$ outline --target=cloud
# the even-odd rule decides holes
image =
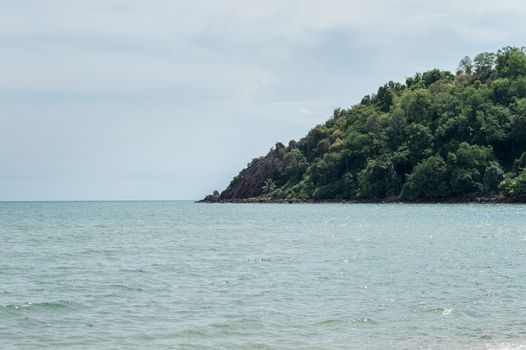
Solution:
[[[415,42],[425,46],[438,46],[444,50],[444,41],[453,39],[480,44],[493,43],[508,39],[514,30],[514,38],[526,31],[519,26],[526,12],[525,5],[518,1],[434,1],[327,1],[322,5],[314,0],[252,2],[234,0],[220,1],[83,1],[27,1],[3,3],[0,15],[0,40],[3,46],[0,63],[5,68],[0,89],[44,91],[76,90],[91,95],[87,90],[133,94],[140,92],[201,89],[208,93],[212,90],[243,96],[253,96],[267,87],[271,89],[279,82],[283,72],[281,68],[298,59],[297,54],[319,48],[329,50],[324,44],[337,33],[339,42],[332,42],[334,52],[352,41],[354,52],[385,53],[390,50],[398,50]]]
[[[505,45],[524,45],[526,6],[522,1],[452,1],[401,1],[311,0],[225,1],[121,0],[27,0],[0,2],[0,199],[197,198],[216,188],[220,189],[251,159],[266,152],[274,142],[300,137],[311,127],[327,118],[335,107],[354,104],[387,80],[401,80],[417,71],[436,67],[454,69],[459,59],[467,54],[496,50]]]

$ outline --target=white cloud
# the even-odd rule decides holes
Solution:
[[[400,49],[411,41],[435,40],[443,32],[453,34],[460,40],[472,40],[478,43],[491,43],[509,38],[512,30],[525,34],[520,24],[526,12],[526,5],[519,1],[410,1],[327,1],[322,4],[315,0],[292,1],[183,1],[74,1],[22,1],[0,4],[0,39],[3,43],[0,60],[3,71],[3,88],[38,90],[76,89],[121,90],[178,89],[182,87],[230,91],[241,96],[252,95],[280,79],[279,65],[295,60],[298,49],[314,48],[332,32],[344,33],[349,39],[363,46],[380,50]]]

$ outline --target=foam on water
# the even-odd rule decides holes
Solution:
[[[502,343],[504,344],[492,345],[490,345],[486,348],[489,350],[526,350],[526,344]]]
[[[0,203],[0,349],[174,349],[321,349],[526,349],[526,224],[526,207],[519,205],[208,205],[185,202],[84,202],[80,203]]]

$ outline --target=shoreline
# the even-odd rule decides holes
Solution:
[[[526,198],[522,199],[512,199],[501,196],[481,196],[483,197],[461,198],[457,198],[434,200],[427,200],[405,201],[395,198],[388,198],[380,200],[376,199],[357,199],[353,200],[335,199],[322,200],[306,199],[281,199],[255,198],[218,199],[209,199],[205,198],[194,203],[217,204],[526,204]]]

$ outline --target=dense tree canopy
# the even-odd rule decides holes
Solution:
[[[376,93],[364,97],[360,103],[348,109],[337,109],[326,123],[314,127],[305,137],[286,146],[279,144],[272,150],[282,161],[283,166],[275,170],[262,190],[260,196],[275,199],[372,199],[399,198],[405,200],[436,200],[500,194],[515,199],[526,199],[526,54],[524,48],[506,47],[495,53],[481,53],[473,59],[466,57],[461,60],[456,74],[436,69],[409,77],[404,84],[390,82],[380,87]]]

